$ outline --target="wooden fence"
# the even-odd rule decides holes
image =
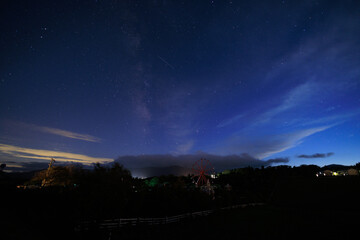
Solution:
[[[140,226],[156,225],[165,224],[175,223],[189,219],[198,217],[207,216],[219,210],[226,210],[240,208],[244,208],[250,206],[254,206],[265,205],[262,203],[250,203],[246,204],[236,205],[221,208],[216,210],[208,210],[178,215],[168,217],[152,218],[125,218],[111,219],[99,221],[87,221],[81,222],[79,226],[76,227],[76,230],[81,231],[86,231],[91,229],[110,230],[114,230],[119,229],[123,227]]]

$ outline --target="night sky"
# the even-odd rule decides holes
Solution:
[[[185,165],[204,155],[213,160],[217,166],[229,168],[250,165],[288,164],[297,166],[303,164],[354,164],[360,161],[360,1],[131,1],[1,1],[0,14],[0,162],[7,164],[9,170],[21,171],[45,164],[53,157],[60,163],[77,162],[88,164],[99,162],[106,163],[116,159],[127,167]]]

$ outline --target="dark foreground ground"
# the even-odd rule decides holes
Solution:
[[[137,227],[124,228],[116,231],[99,231],[77,232],[70,231],[66,229],[62,229],[55,225],[50,228],[44,229],[40,232],[33,232],[28,229],[15,229],[11,234],[5,235],[3,239],[87,239],[91,240],[112,239],[316,239],[358,239],[359,233],[359,211],[353,211],[333,210],[290,207],[270,206],[259,206],[222,212],[209,216],[174,224],[159,226]]]
[[[176,224],[172,224],[164,226],[150,227],[125,228],[120,231],[89,232],[76,235],[78,239],[316,239],[356,239],[359,235],[359,212],[336,210],[282,207],[276,206],[257,206],[223,212],[206,217],[201,218]]]
[[[35,239],[39,240],[56,239],[85,239],[90,240],[125,239],[317,239],[359,239],[360,231],[360,177],[340,177],[320,178],[298,177],[287,177],[274,179],[268,178],[253,183],[249,182],[238,187],[240,189],[250,186],[246,194],[250,202],[264,202],[265,206],[260,206],[218,211],[209,216],[191,219],[178,223],[156,226],[127,227],[120,230],[106,231],[94,230],[76,232],[74,227],[79,221],[79,208],[87,203],[91,199],[79,197],[79,190],[59,193],[46,190],[36,191],[21,191],[3,187],[1,197],[0,239]],[[156,208],[160,211],[162,206],[169,200],[163,196],[156,205],[154,200],[149,208]],[[112,209],[114,205],[108,206],[99,203],[98,209]],[[91,213],[93,208],[86,208],[86,214]],[[230,193],[239,194],[245,193],[235,193],[235,189]],[[179,206],[184,204],[175,201]],[[99,197],[99,201],[107,197]],[[143,198],[144,203],[150,201]],[[238,180],[234,180],[233,187]],[[204,201],[200,197],[197,201]]]

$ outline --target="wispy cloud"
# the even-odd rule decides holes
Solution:
[[[41,170],[46,169],[48,168],[49,160],[48,158],[46,162],[42,161],[43,162],[35,161],[19,162],[15,164],[11,162],[7,162],[6,165],[5,172],[22,172],[37,171]],[[70,164],[89,169],[92,166],[85,165],[80,163],[68,162],[61,162],[60,163],[58,159],[56,159],[56,166],[65,166]]]
[[[302,122],[301,126],[306,126],[320,124],[339,123],[345,122],[350,120],[354,117],[360,114],[360,110],[356,110],[350,112],[328,116],[310,120],[309,119],[305,120],[307,119],[298,120]]]
[[[275,107],[270,109],[262,114],[257,118],[253,124],[255,126],[262,124],[268,123],[269,122],[277,115],[294,108],[300,105],[309,100],[314,93],[315,93],[317,86],[317,84],[309,81],[302,84],[296,87],[286,94],[281,104]]]
[[[307,137],[312,135],[326,130],[334,126],[335,125],[328,125],[321,127],[306,129],[299,130],[284,134],[276,134],[264,136],[236,136],[231,138],[220,146],[220,152],[232,152],[237,153],[246,152],[255,157],[261,159],[268,157],[276,153],[279,153],[296,146],[300,144]]]
[[[237,122],[237,121],[245,116],[245,114],[239,114],[231,118],[225,120],[221,122],[217,125],[217,128],[221,128],[232,124]]]
[[[24,160],[28,159],[45,160],[49,160],[50,158],[54,158],[58,161],[63,162],[77,162],[88,165],[94,163],[98,162],[103,163],[112,161],[114,159],[106,158],[100,158],[92,157],[85,155],[65,152],[37,149],[19,147],[17,146],[4,144],[0,144],[0,151],[1,155],[5,156],[9,156],[13,158],[19,158]]]
[[[33,127],[33,129],[43,132],[60,136],[70,138],[75,139],[92,142],[100,142],[101,140],[101,139],[90,135],[77,133],[65,130],[60,129],[41,126],[32,125]]]
[[[100,142],[103,141],[99,138],[91,135],[73,132],[71,131],[55,128],[44,126],[39,126],[39,125],[22,122],[16,121],[11,121],[7,120],[2,122],[4,123],[6,127],[13,129],[15,129],[20,132],[24,130],[36,131],[59,136],[74,139],[91,142]]]

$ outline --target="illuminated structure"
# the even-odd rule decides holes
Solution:
[[[351,168],[347,170],[347,174],[350,176],[359,176],[359,170],[352,168]]]
[[[203,159],[198,160],[193,164],[192,169],[192,173],[193,173],[196,186],[199,186],[206,185],[208,181],[207,180],[207,176],[215,175],[214,174],[214,169],[211,164],[210,161],[207,160],[202,158]]]
[[[54,158],[51,158],[46,174],[45,178],[42,180],[41,187],[43,187],[47,185],[48,184],[48,180],[53,167],[53,164],[56,162]]]
[[[344,169],[335,171],[327,170],[321,171],[317,173],[316,174],[317,177],[331,177],[336,176],[334,177],[351,176],[358,176],[360,175],[360,171],[354,168],[350,168],[348,169]]]

